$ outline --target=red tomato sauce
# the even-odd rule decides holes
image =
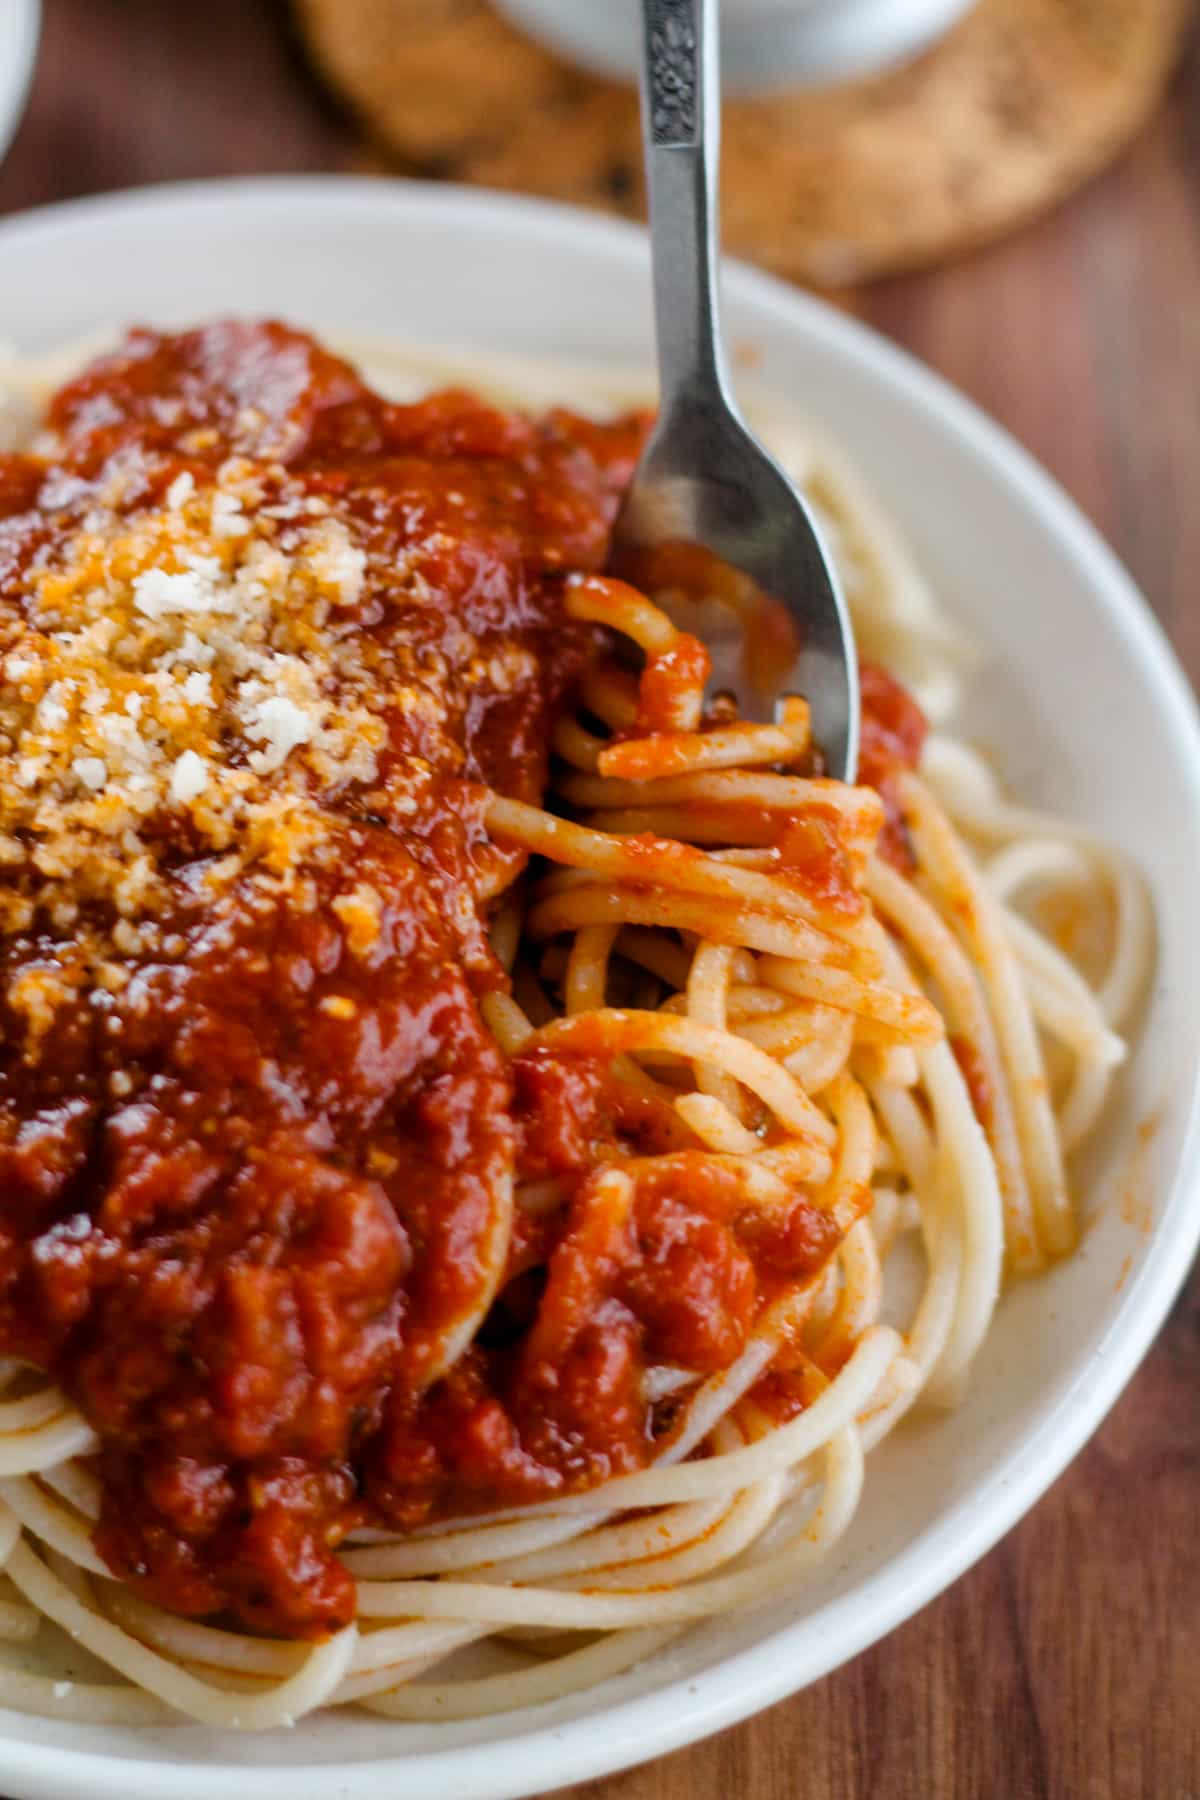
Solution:
[[[953,1035],[949,1042],[964,1079],[975,1115],[985,1129],[990,1129],[993,1121],[995,1099],[992,1079],[986,1061],[977,1046],[967,1036]]]
[[[879,850],[905,872],[912,869],[913,859],[896,793],[896,776],[904,770],[917,768],[928,729],[927,722],[917,702],[899,682],[880,667],[867,663],[860,666],[861,722],[858,781],[878,791],[885,805],[885,823]]]
[[[681,1154],[625,1215],[606,1216],[586,1178],[597,1165],[675,1142],[652,1104],[621,1095],[589,1058],[501,1057],[479,1014],[479,998],[505,981],[486,944],[486,897],[515,866],[485,841],[485,793],[541,796],[552,720],[597,638],[562,612],[565,573],[603,567],[614,513],[645,432],[642,418],[599,427],[558,412],[531,422],[452,392],[409,406],[379,399],[348,366],[286,326],[225,324],[171,338],[142,330],[64,389],[51,404],[47,448],[0,459],[0,649],[26,620],[34,575],[57,565],[99,502],[131,517],[160,506],[183,474],[201,488],[235,455],[260,472],[267,502],[285,497],[276,541],[288,553],[298,503],[347,522],[371,572],[337,628],[374,673],[373,708],[386,729],[374,783],[334,782],[317,796],[334,850],[298,891],[266,898],[241,876],[218,917],[201,899],[215,856],[166,819],[146,828],[170,895],[168,951],[127,951],[107,985],[84,966],[42,1036],[31,1040],[14,998],[22,979],[72,968],[78,929],[113,925],[96,902],[74,927],[38,918],[0,946],[0,1348],[51,1372],[96,1429],[103,1508],[95,1540],[112,1570],[168,1609],[303,1638],[321,1636],[354,1616],[354,1587],[335,1550],[356,1525],[399,1525],[560,1494],[646,1463],[655,1444],[641,1377],[655,1361],[719,1369],[743,1347],[770,1280],[815,1268],[832,1247],[827,1223],[806,1200],[757,1237],[743,1222],[732,1185]],[[490,1253],[512,1183],[556,1179],[566,1204],[521,1224],[498,1284]],[[919,741],[918,725],[878,678],[864,762],[868,778]],[[367,883],[376,901],[373,934],[355,946],[339,908]],[[408,686],[388,685],[402,655]]]

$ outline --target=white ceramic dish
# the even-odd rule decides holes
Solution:
[[[931,44],[968,10],[974,0],[721,0],[724,80],[727,88],[739,91],[820,84],[865,77],[913,56]],[[633,79],[636,74],[642,0],[498,0],[500,10],[551,48],[610,78]]]
[[[3,0],[0,10],[0,156],[6,151],[22,118],[35,64],[41,25],[41,0]]]
[[[777,1607],[699,1629],[665,1657],[572,1702],[467,1726],[405,1727],[365,1716],[316,1719],[272,1738],[222,1737],[195,1727],[137,1733],[0,1714],[0,1791],[18,1800],[201,1800],[250,1791],[260,1800],[507,1799],[594,1776],[673,1749],[776,1701],[877,1640],[953,1580],[1034,1503],[1098,1424],[1142,1358],[1185,1274],[1200,1235],[1200,956],[1200,732],[1190,692],[1144,602],[1081,516],[1020,449],[947,387],[855,323],[740,266],[727,277],[730,336],[761,355],[755,379],[846,444],[987,654],[970,732],[1001,750],[1009,778],[1024,793],[1091,822],[1138,857],[1154,888],[1160,936],[1159,964],[1139,1049],[1093,1161],[1093,1223],[1074,1259],[1006,1296],[961,1411],[905,1425],[874,1454],[859,1516],[818,1580]],[[651,358],[647,253],[639,231],[582,214],[475,192],[320,178],[163,189],[44,211],[0,226],[5,272],[0,335],[24,350],[42,350],[121,319],[178,323],[233,310],[281,314],[334,331],[506,353],[564,356],[627,366]],[[1127,1222],[1130,1180],[1155,1220],[1151,1231]],[[1133,1175],[1139,1122],[1159,1119]]]

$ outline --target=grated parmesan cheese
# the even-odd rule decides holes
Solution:
[[[183,752],[173,765],[170,787],[171,798],[178,804],[185,805],[198,798],[208,785],[209,771],[207,763],[196,751],[190,749]]]
[[[105,762],[97,757],[80,757],[73,760],[71,766],[73,771],[84,786],[94,791],[102,790],[107,783],[108,771]]]
[[[169,509],[177,512],[183,510],[195,487],[194,478],[190,472],[185,470],[173,481],[167,491],[166,502]]]
[[[235,494],[220,491],[215,494],[212,502],[211,523],[214,536],[218,538],[233,538],[245,535],[250,529],[250,521],[243,516],[241,499]]]
[[[331,609],[364,585],[367,561],[343,520],[306,511],[302,489],[291,498],[286,540],[273,514],[290,494],[287,474],[241,461],[223,465],[215,488],[198,492],[193,476],[177,476],[162,505],[121,513],[122,483],[106,477],[107,506],[90,497],[79,527],[30,568],[22,624],[5,648],[0,706],[0,857],[12,875],[0,892],[0,930],[25,930],[38,908],[67,929],[83,905],[102,901],[118,916],[109,936],[126,955],[147,942],[146,923],[170,905],[169,841],[147,827],[157,814],[183,814],[198,853],[215,852],[208,878],[218,892],[249,870],[262,882],[289,884],[326,843],[338,821],[321,796],[374,780],[387,731],[381,714],[397,670],[368,663],[360,639],[330,634]]]
[[[174,573],[158,568],[149,569],[135,579],[133,586],[135,606],[149,618],[159,619],[172,614],[183,614],[230,610],[225,598],[218,593],[209,570],[195,566]]]
[[[319,585],[329,590],[340,605],[352,605],[361,597],[366,567],[365,553],[350,542],[336,521],[331,520],[318,529],[316,546],[310,553],[310,563]]]
[[[266,743],[267,750],[251,758],[251,765],[264,773],[280,767],[293,749],[311,741],[319,723],[316,716],[305,711],[286,695],[275,694],[257,702],[248,709],[245,726],[246,736]]]
[[[374,946],[380,936],[382,916],[382,902],[378,891],[368,884],[360,882],[350,893],[336,897],[332,903],[332,910],[342,923],[351,952],[360,957],[366,955]]]

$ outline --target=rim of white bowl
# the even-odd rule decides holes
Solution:
[[[452,1775],[455,1800],[513,1800],[619,1771],[699,1741],[784,1699],[879,1641],[948,1587],[1025,1515],[1094,1433],[1139,1365],[1182,1287],[1200,1240],[1200,1086],[1193,1082],[1176,1172],[1143,1260],[1124,1288],[1120,1310],[1083,1370],[1065,1386],[1037,1427],[997,1461],[989,1475],[860,1586],[804,1618],[772,1630],[755,1645],[641,1698],[619,1702],[603,1712],[509,1736],[503,1745],[481,1743],[350,1763],[333,1760],[275,1767],[218,1760],[192,1764],[30,1744],[0,1736],[0,1786],[19,1789],[23,1800],[56,1800],[85,1791],[95,1800],[210,1800],[234,1778],[252,1783],[257,1800],[371,1799],[385,1793],[440,1794]],[[730,262],[726,285],[777,319],[792,319],[814,340],[853,358],[936,428],[961,441],[994,482],[1032,513],[1082,572],[1123,639],[1130,660],[1156,699],[1195,807],[1200,812],[1200,718],[1193,693],[1159,622],[1113,552],[1057,483],[1016,440],[947,382],[861,323],[745,264]],[[647,265],[646,233],[633,224],[522,196],[371,177],[276,176],[165,184],[40,207],[0,222],[0,248],[12,254],[25,242],[93,225],[107,215],[162,212],[176,230],[181,209],[226,219],[234,206],[306,211],[336,204],[337,214],[457,215],[466,229],[501,236],[509,219],[560,248],[572,235]],[[801,1637],[820,1640],[798,1656]],[[525,1772],[514,1784],[514,1758]]]
[[[0,156],[5,154],[21,122],[34,71],[41,32],[41,0],[5,0],[0,12]]]
[[[943,35],[975,4],[975,0],[743,0],[722,16],[723,73],[727,91],[750,95],[789,87],[814,88],[846,80],[865,79],[911,60]],[[637,0],[609,0],[599,7],[589,0],[496,0],[499,10],[518,27],[557,54],[605,78],[629,82],[637,79]]]

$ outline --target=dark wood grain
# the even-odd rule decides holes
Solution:
[[[756,1720],[648,1768],[571,1791],[577,1800],[1016,1800],[1200,1800],[1200,1281],[1194,1279],[1147,1363],[1101,1433],[1029,1518],[946,1595],[855,1663]],[[1200,674],[1200,31],[1166,108],[1128,157],[1057,215],[998,248],[938,273],[893,282],[849,301],[855,310],[940,369],[1003,421],[1045,462],[1109,537],[1150,596],[1194,677]],[[30,112],[0,176],[0,212],[135,182],[232,173],[367,167],[371,161],[303,66],[281,6],[244,0],[47,0],[45,41]]]

